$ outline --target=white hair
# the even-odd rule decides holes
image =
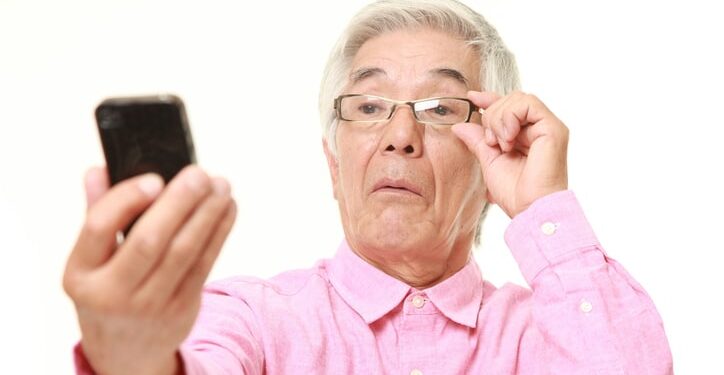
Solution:
[[[323,135],[332,154],[336,154],[336,130],[338,123],[333,105],[334,99],[341,94],[348,82],[352,61],[361,46],[370,39],[387,32],[408,29],[429,28],[450,33],[461,38],[472,48],[479,53],[481,89],[504,95],[520,88],[520,82],[514,56],[506,47],[495,29],[478,13],[456,0],[379,0],[362,8],[350,21],[330,53],[322,79],[319,97],[319,108]],[[475,243],[479,244],[482,223],[488,208],[487,202],[481,212],[475,236]]]

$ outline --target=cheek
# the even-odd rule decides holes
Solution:
[[[377,148],[376,147],[379,136],[372,132],[356,129],[351,126],[346,126],[345,129],[340,128],[337,133],[337,156],[339,168],[339,182],[342,195],[346,193],[348,200],[352,193],[358,195],[363,192],[365,173],[369,164],[370,160]]]
[[[451,211],[457,212],[461,205],[465,205],[471,200],[479,200],[484,199],[484,187],[481,170],[476,158],[461,144],[449,140],[439,151],[435,153],[436,157],[433,162],[436,176],[436,186],[439,193],[436,197],[436,202]]]

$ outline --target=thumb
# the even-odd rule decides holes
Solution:
[[[92,167],[86,172],[84,181],[85,187],[87,207],[89,208],[102,196],[109,190],[110,184],[108,175],[105,167]]]
[[[502,152],[496,147],[488,146],[484,139],[484,130],[481,125],[472,123],[459,123],[452,126],[451,130],[457,137],[463,141],[467,147],[477,158],[482,169],[483,174],[485,175],[488,165]]]

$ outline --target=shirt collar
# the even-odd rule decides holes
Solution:
[[[329,278],[331,283],[345,301],[369,324],[384,316],[397,306],[405,298],[412,288],[403,282],[383,272],[374,266],[368,263],[352,251],[347,242],[343,241],[334,257],[329,263]],[[483,294],[483,284],[480,271],[473,258],[459,271],[444,281],[423,291],[438,309],[448,318],[460,324],[470,327],[475,328]]]
[[[386,314],[398,305],[411,289],[407,284],[386,274],[361,258],[352,251],[345,239],[339,247],[337,253],[329,265],[329,278],[331,283],[348,305],[360,314],[368,325]]]
[[[477,320],[482,303],[483,295],[483,283],[481,274],[476,262],[471,257],[467,264],[459,271],[440,283],[423,291],[438,309],[448,318],[458,323],[472,328],[476,327]]]

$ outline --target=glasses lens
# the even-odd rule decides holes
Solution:
[[[460,122],[466,121],[470,111],[470,103],[464,99],[447,98],[442,99],[434,99],[418,102],[414,105],[417,118],[421,121],[440,124],[454,124]]]
[[[351,96],[342,98],[340,103],[341,115],[343,119],[353,121],[368,121],[383,120],[388,117],[393,104],[382,99],[368,96]]]

